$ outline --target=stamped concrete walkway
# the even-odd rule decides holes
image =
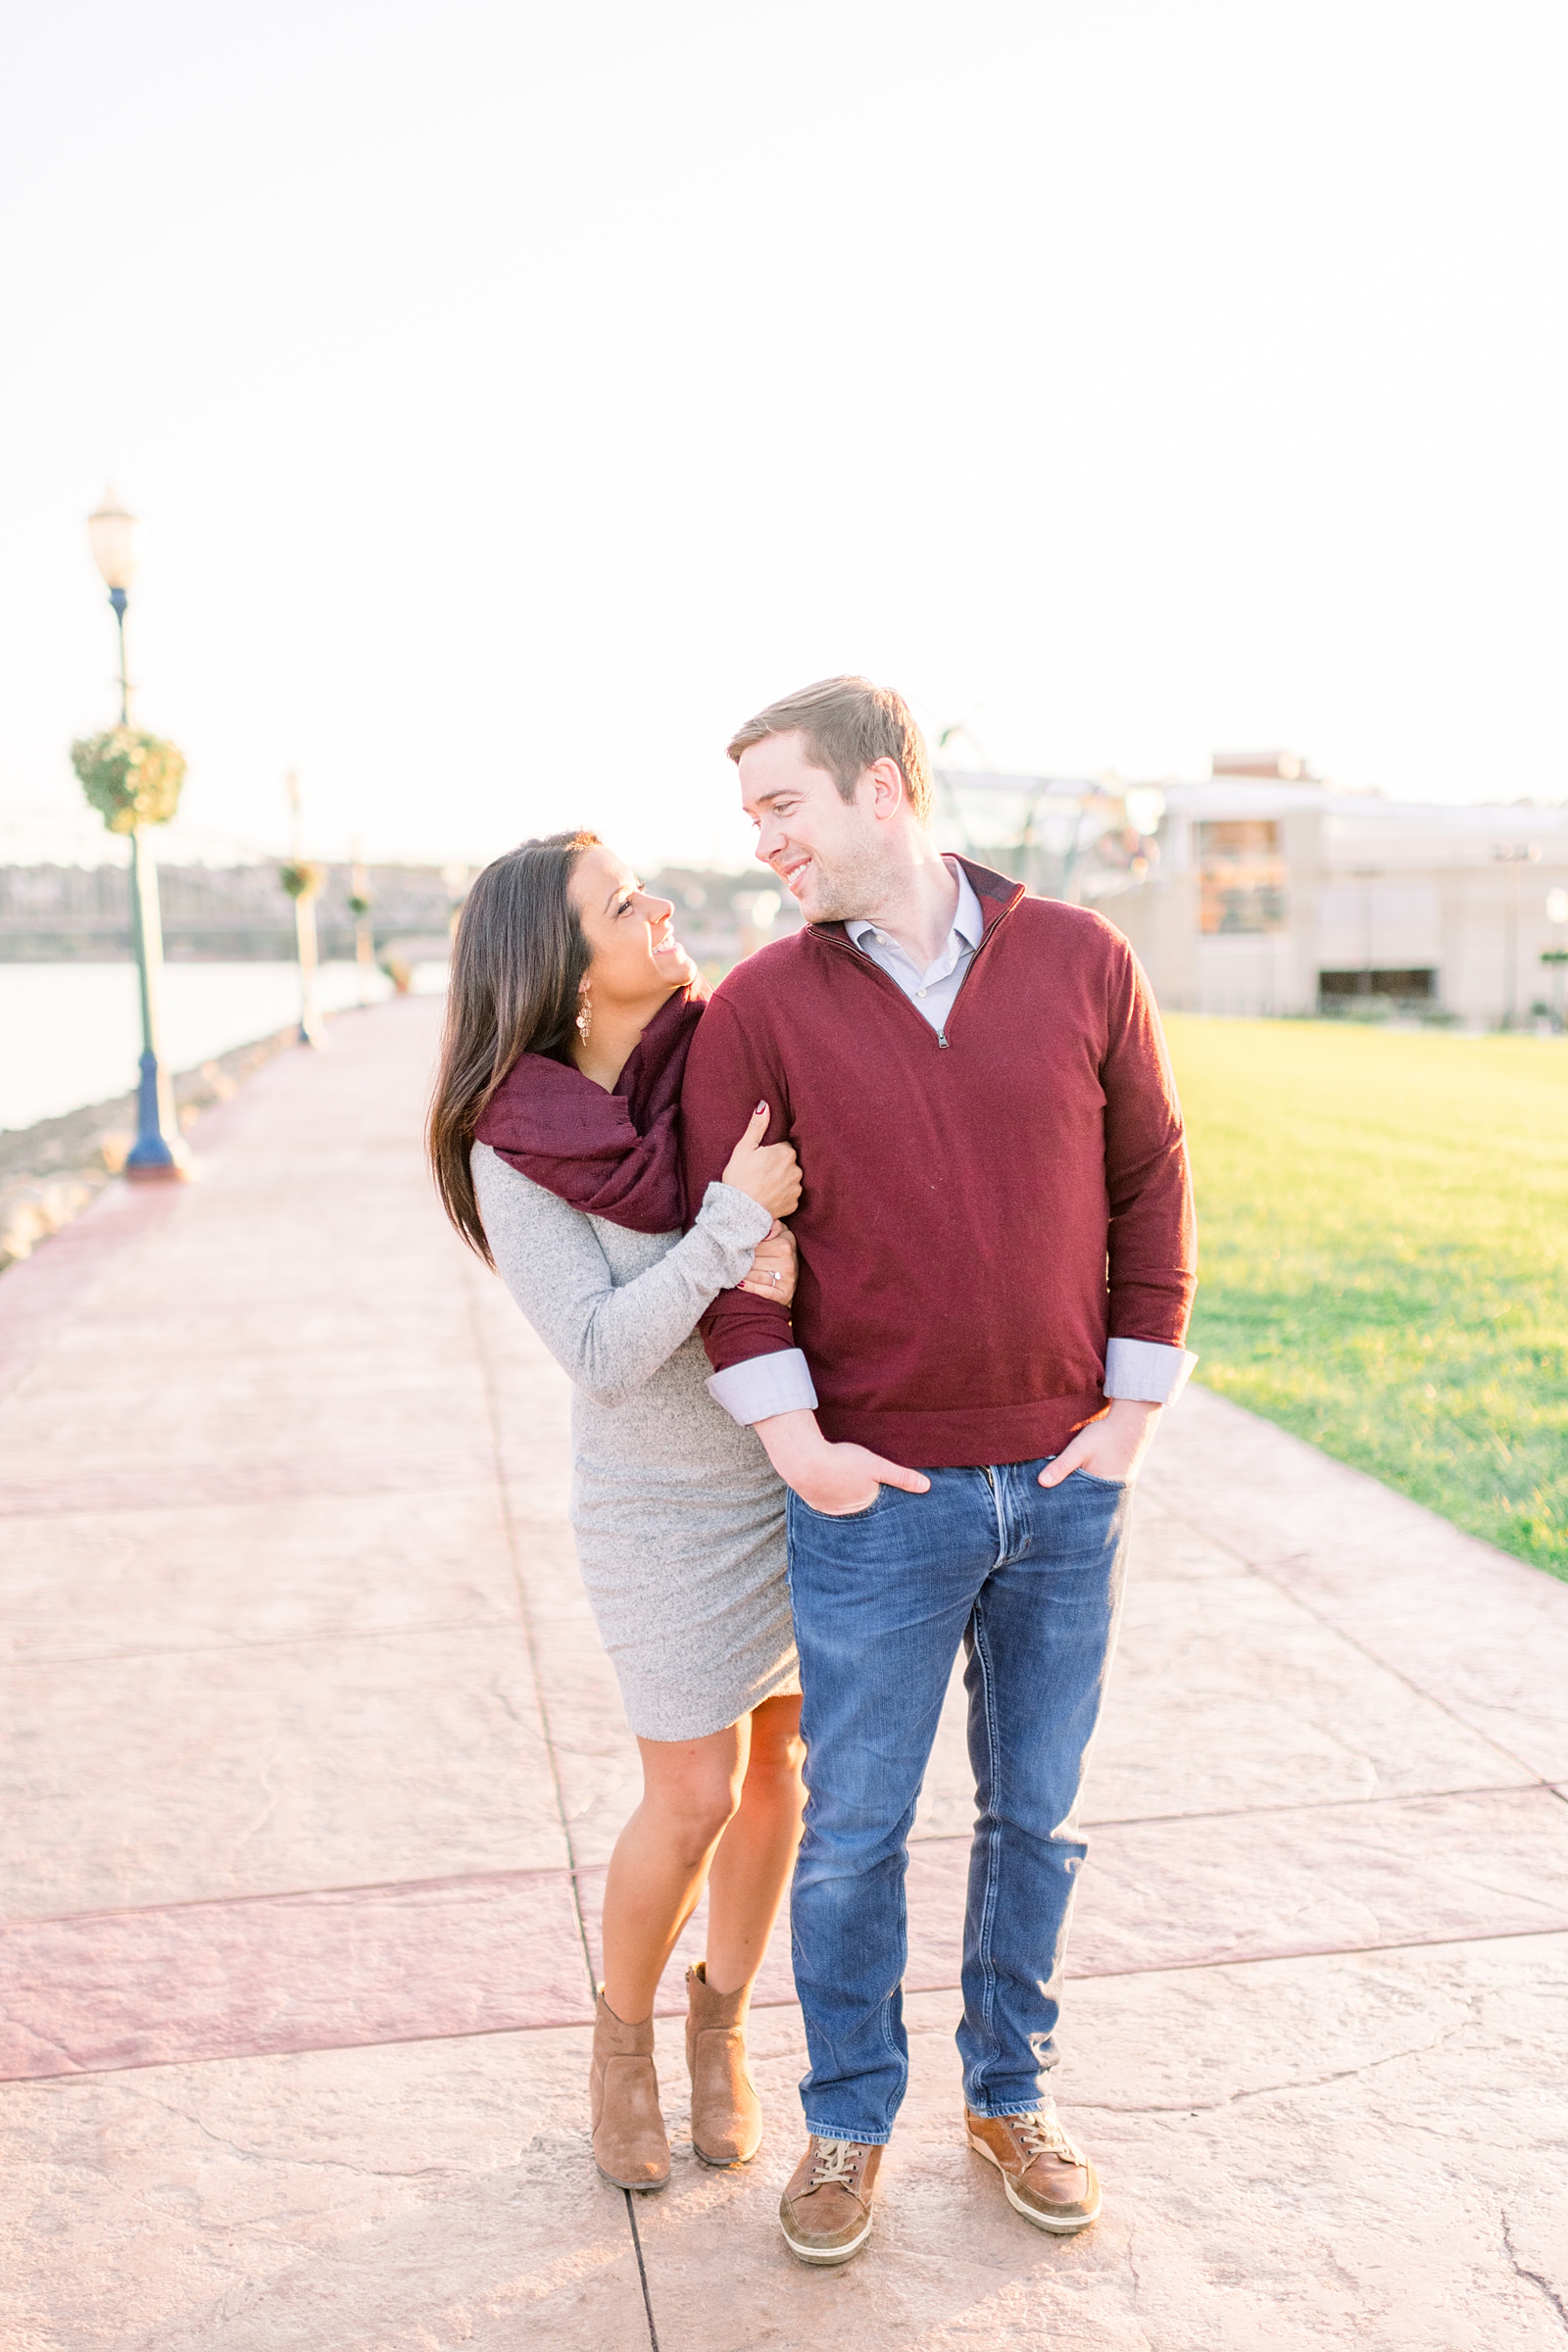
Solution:
[[[945,1724],[911,1860],[913,2090],[888,2160],[877,2240],[847,2272],[812,2276],[782,2252],[772,2208],[797,2147],[801,2025],[777,1947],[754,2024],[770,2134],[750,2173],[713,2176],[689,2156],[674,2017],[661,2031],[674,2182],[635,2207],[593,2174],[583,2136],[592,1958],[604,1863],[635,1787],[634,1758],[573,1572],[564,1514],[565,1390],[502,1291],[449,1237],[424,1186],[416,1140],[439,1007],[411,1001],[334,1023],[330,1054],[286,1055],[200,1126],[201,1183],[172,1193],[117,1190],[0,1283],[4,1698],[1,2341],[18,2352],[819,2352],[1057,2346],[1061,2352],[1277,2352],[1291,2346],[1543,2352],[1568,2344],[1568,1592],[1201,1391],[1173,1413],[1143,1482],[1131,1604],[1092,1787],[1061,2096],[1106,2177],[1102,2223],[1063,2244],[1030,2230],[959,2141],[955,1985],[969,1794],[957,1715]]]

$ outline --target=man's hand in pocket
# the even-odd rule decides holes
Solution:
[[[1132,1399],[1112,1399],[1104,1413],[1086,1425],[1039,1475],[1039,1485],[1049,1488],[1059,1485],[1076,1470],[1109,1481],[1130,1481],[1136,1474],[1152,1437],[1160,1405]]]
[[[856,1444],[830,1442],[821,1434],[812,1411],[802,1409],[767,1417],[754,1425],[779,1476],[812,1509],[830,1516],[849,1516],[869,1508],[883,1484],[916,1494],[926,1493],[931,1482],[921,1473],[891,1462]]]

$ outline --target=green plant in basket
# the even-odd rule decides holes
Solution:
[[[318,862],[307,860],[290,860],[279,867],[279,882],[286,894],[296,902],[313,900],[320,895],[328,878],[326,868]]]
[[[138,826],[167,823],[175,814],[186,771],[186,760],[173,743],[122,723],[105,732],[73,743],[71,760],[89,804],[101,814],[110,832],[130,835]]]

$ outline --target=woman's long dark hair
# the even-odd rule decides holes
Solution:
[[[482,869],[466,895],[454,942],[441,1058],[427,1124],[427,1149],[437,1190],[455,1229],[487,1263],[494,1264],[474,1196],[469,1159],[476,1125],[489,1100],[522,1054],[532,1051],[564,1060],[578,1009],[578,993],[592,955],[567,892],[581,852],[600,843],[597,834],[581,829],[527,841]]]

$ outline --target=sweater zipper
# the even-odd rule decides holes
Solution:
[[[877,981],[907,1008],[927,1036],[934,1035],[936,1046],[943,1051],[951,1049],[945,1026],[936,1033],[907,995],[888,973],[845,935],[824,931],[819,934],[829,946],[846,954],[874,976]],[[984,934],[973,955],[956,991],[947,1018],[951,1017],[981,957],[1012,909],[1008,906]]]
[[[955,994],[947,1018],[951,1019],[980,958],[1012,910],[1009,906],[983,936],[975,951]],[[937,1034],[939,1048],[948,1049],[950,1044],[945,1025]]]
[[[823,934],[825,944],[845,954],[871,976],[876,984],[893,997],[918,1023],[920,1028],[928,1037],[933,1034],[931,1026],[898,983],[871,958],[846,938],[831,934]],[[946,1044],[945,1036],[939,1042]]]

